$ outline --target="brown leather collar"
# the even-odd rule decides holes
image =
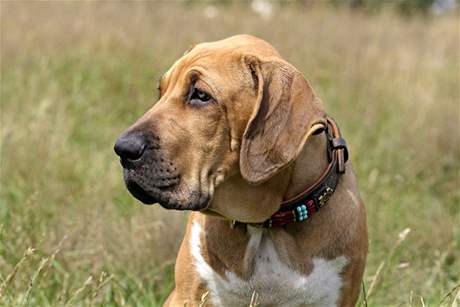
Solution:
[[[335,190],[341,175],[345,172],[345,164],[348,159],[348,151],[345,140],[341,136],[339,128],[333,118],[326,117],[327,125],[324,130],[327,138],[327,152],[329,164],[319,178],[310,186],[293,198],[283,201],[279,210],[274,213],[269,219],[261,223],[243,223],[236,221],[232,221],[232,226],[239,224],[245,224],[258,227],[264,227],[268,228],[280,226],[303,221],[308,219],[322,208],[327,202]]]

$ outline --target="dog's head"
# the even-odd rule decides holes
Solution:
[[[199,44],[190,49],[162,76],[159,87],[160,97],[153,107],[119,137],[115,145],[115,151],[120,156],[126,184],[132,194],[146,204],[159,203],[166,208],[196,210],[206,209],[217,187],[224,186],[227,179],[233,176],[240,176],[249,184],[264,184],[296,158],[309,136],[323,127],[324,119],[321,103],[301,73],[282,59],[274,48],[264,41],[247,35],[243,35],[216,42]]]

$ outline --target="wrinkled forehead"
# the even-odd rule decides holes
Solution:
[[[224,73],[236,67],[235,63],[239,61],[243,55],[248,54],[256,55],[261,58],[268,57],[280,57],[279,53],[269,44],[263,40],[250,36],[244,35],[240,35],[219,41],[202,43],[194,46],[172,65],[170,69],[165,73],[164,77],[168,78],[172,75],[182,74],[185,70],[193,68],[196,69],[202,69],[214,71],[218,73]]]

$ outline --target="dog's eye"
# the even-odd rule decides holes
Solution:
[[[192,86],[190,92],[188,102],[193,105],[204,105],[209,103],[213,101],[213,99],[210,95],[205,92],[194,86]]]

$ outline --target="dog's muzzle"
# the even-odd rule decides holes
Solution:
[[[157,202],[167,207],[173,206],[173,190],[179,185],[180,180],[180,176],[176,168],[172,162],[166,160],[162,153],[160,146],[160,141],[158,137],[141,131],[129,131],[122,134],[117,140],[114,147],[116,154],[120,157],[120,161],[124,171],[124,179],[127,187],[133,196],[145,204],[152,204]]]

